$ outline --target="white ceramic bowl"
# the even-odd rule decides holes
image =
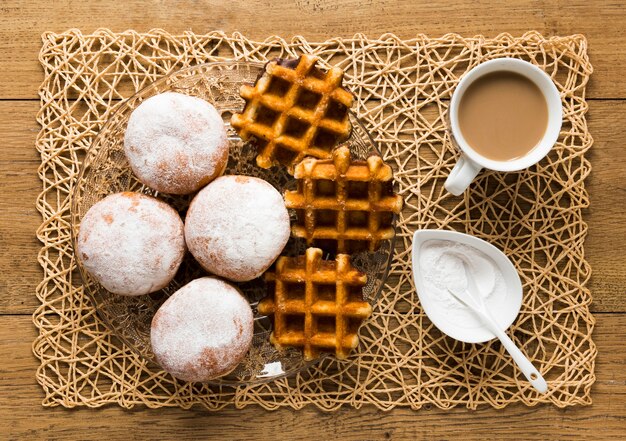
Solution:
[[[422,307],[435,326],[444,333],[451,337],[464,342],[473,343],[481,343],[495,338],[494,334],[483,325],[479,318],[465,307],[453,308],[447,307],[424,288],[423,277],[420,265],[420,250],[423,244],[430,240],[445,240],[463,244],[473,247],[490,258],[500,270],[506,288],[501,295],[494,293],[485,299],[485,303],[502,330],[506,330],[513,322],[517,316],[521,307],[522,297],[522,285],[516,269],[507,256],[494,246],[479,238],[458,232],[438,230],[419,230],[414,233],[412,247],[412,266],[414,282]]]

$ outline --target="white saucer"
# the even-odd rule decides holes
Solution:
[[[495,292],[484,301],[501,329],[506,330],[513,322],[517,316],[521,307],[522,299],[522,285],[518,274],[514,266],[507,256],[494,246],[484,240],[459,232],[439,230],[419,230],[414,233],[412,247],[412,266],[414,283],[422,306],[427,315],[436,327],[449,336],[461,341],[471,343],[482,343],[495,338],[494,334],[487,329],[473,313],[463,306],[453,309],[434,299],[432,294],[424,290],[420,268],[419,259],[420,248],[427,240],[443,240],[455,242],[471,246],[491,258],[502,274],[506,288],[506,292],[498,297]]]

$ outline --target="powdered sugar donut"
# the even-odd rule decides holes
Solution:
[[[125,295],[138,295],[147,294],[163,288],[172,280],[182,261],[185,251],[182,220],[176,211],[165,203],[157,199],[140,193],[125,192],[107,196],[89,209],[82,220],[77,240],[77,255],[86,270],[110,292]]]
[[[228,157],[228,144],[225,126],[219,114],[211,104],[199,98],[171,92],[167,92],[148,98],[133,111],[129,119],[124,142],[125,152],[133,172],[141,182],[161,192],[175,194],[189,194],[201,188],[223,173]]]
[[[226,374],[236,367],[245,356],[250,347],[253,335],[253,314],[248,302],[236,288],[219,279],[211,277],[205,277],[192,281],[174,293],[159,309],[153,318],[151,328],[151,342],[154,355],[162,368],[181,380],[190,381],[206,381]]]
[[[228,175],[218,178],[198,193],[192,201],[185,220],[185,237],[188,248],[199,263],[209,272],[236,281],[248,281],[261,275],[278,256],[285,246],[289,238],[290,228],[289,216],[282,197],[278,191],[268,183],[260,179],[252,177]]]

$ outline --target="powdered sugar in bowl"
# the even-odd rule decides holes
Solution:
[[[509,259],[496,247],[481,239],[458,232],[435,230],[419,230],[414,233],[412,249],[413,278],[420,302],[431,321],[444,333],[458,340],[470,343],[480,343],[496,338],[470,310],[460,303],[448,292],[448,288],[461,287],[466,282],[462,262],[465,261],[471,271],[485,303],[500,326],[504,331],[512,324],[520,310],[522,299],[522,286],[518,273]]]

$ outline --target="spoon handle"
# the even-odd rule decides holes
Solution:
[[[494,332],[520,369],[526,378],[535,389],[541,393],[545,393],[547,390],[547,383],[540,373],[517,346],[508,336],[505,332],[500,329],[495,323],[491,323],[492,332]]]
[[[547,383],[540,373],[517,346],[500,327],[494,319],[479,293],[475,281],[470,272],[467,271],[467,263],[464,259],[464,269],[465,267],[468,283],[468,288],[465,292],[466,296],[472,299],[467,301],[460,300],[477,313],[490,330],[497,336],[520,369],[526,378],[535,389],[541,393],[547,392]]]

